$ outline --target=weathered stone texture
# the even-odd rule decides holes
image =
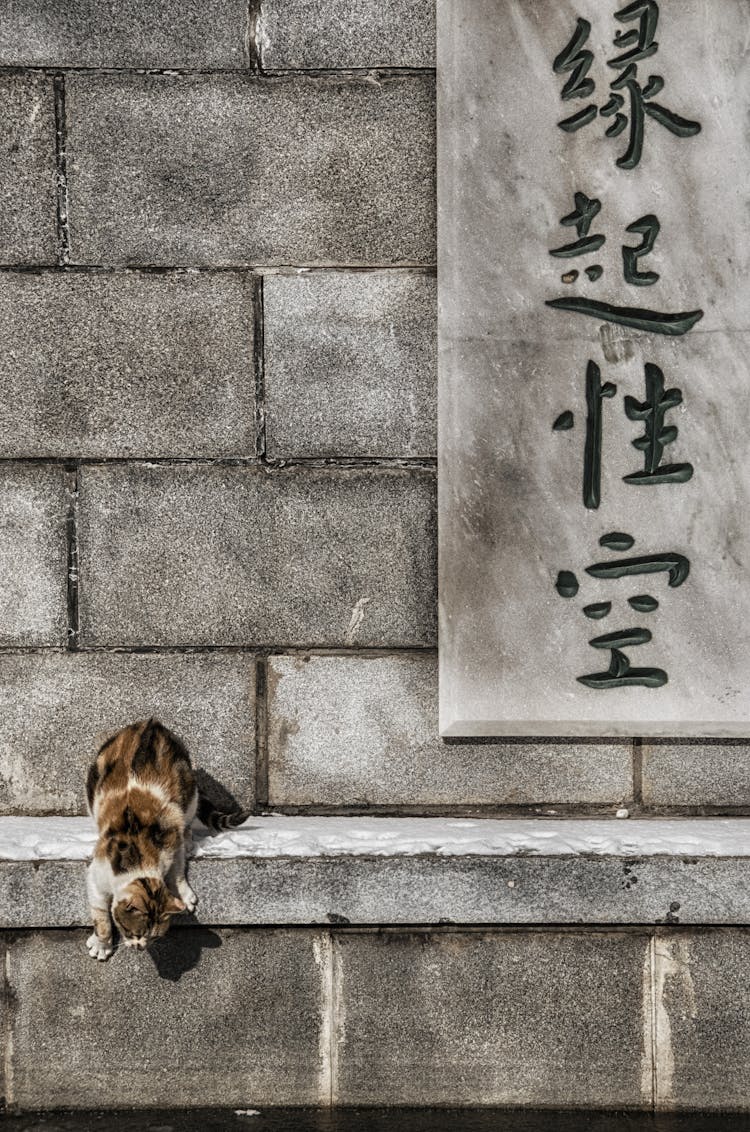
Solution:
[[[655,947],[657,1082],[657,1103],[663,1108],[708,1109],[746,1109],[750,1107],[750,934],[745,929],[658,936]]]
[[[566,803],[617,803],[632,795],[631,744],[541,743],[446,744],[439,739],[437,717],[437,665],[434,656],[278,658],[269,658],[269,794],[272,804],[341,804],[426,805]]]
[[[77,76],[68,79],[68,147],[71,202],[72,254],[75,262],[180,264],[381,262],[435,261],[434,142],[434,85],[430,77],[391,78],[379,83],[298,78],[267,80],[236,76]]]
[[[56,261],[55,123],[52,79],[47,76],[0,74],[0,135],[2,139],[0,170],[0,263],[40,264]]]
[[[14,1103],[23,1108],[214,1105],[247,1107],[258,1104],[313,1104],[321,1102],[319,1037],[322,979],[317,963],[319,942],[312,932],[174,930],[147,954],[122,948],[105,964],[92,961],[85,950],[85,931],[22,936],[12,943],[9,979],[16,1003],[13,1042]]]
[[[264,282],[265,394],[268,456],[275,457],[302,456],[432,456],[436,449],[436,279],[423,275],[378,272],[357,274],[268,275]]]
[[[51,3],[47,0],[15,0],[3,9],[3,34],[0,43],[0,64],[12,66],[35,66],[177,68],[241,67],[245,64],[244,40],[247,18],[247,0],[120,0],[115,4],[103,3],[99,0],[67,0],[63,3]]]
[[[343,4],[321,5],[314,0],[263,0],[259,30],[263,64],[266,69],[300,68],[433,67],[435,63],[435,12],[432,0],[348,0]]]
[[[270,474],[250,467],[191,466],[86,467],[81,473],[81,611],[83,640],[88,644],[311,644],[419,645],[435,643],[434,485],[432,475],[397,472],[281,471]]]
[[[687,744],[652,744],[643,746],[643,799],[646,804],[660,807],[675,806],[720,806],[725,807],[750,806],[750,746],[746,743],[712,743],[704,742]]]
[[[11,273],[0,276],[0,337],[5,345],[0,358],[0,454],[15,456],[252,456],[254,452],[253,300],[250,280],[230,273],[161,275],[134,273],[75,275]]]
[[[255,751],[255,666],[253,658],[240,655],[167,655],[114,653],[66,654],[0,655],[0,813],[85,813],[85,774],[97,748],[109,733],[134,720],[155,715],[185,740],[194,764],[206,772],[242,805],[251,805],[254,797]]]
[[[388,932],[377,936],[352,934],[335,938],[338,1025],[335,1100],[340,1104],[400,1103],[418,1105],[513,1105],[614,1107],[647,1105],[651,1100],[650,1043],[644,1044],[642,1013],[643,970],[650,943],[645,936],[622,934],[441,934]]]
[[[66,586],[67,555],[65,527],[69,497],[63,468],[4,464],[0,473],[2,504],[0,510],[0,645],[63,645],[67,639]]]

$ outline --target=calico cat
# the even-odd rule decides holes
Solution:
[[[179,739],[154,718],[125,727],[103,744],[90,768],[87,780],[87,803],[100,833],[86,878],[94,929],[86,944],[91,957],[105,961],[113,952],[112,920],[126,945],[142,949],[168,930],[172,914],[194,910],[198,901],[185,876],[186,841],[190,836],[190,826],[195,816],[214,831],[238,826],[250,816],[248,811],[230,814],[220,812],[197,789],[188,753]]]

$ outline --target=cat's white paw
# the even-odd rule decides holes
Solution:
[[[97,937],[96,933],[92,933],[85,943],[90,956],[98,960],[103,961],[109,958],[113,953],[114,948],[111,943],[107,943],[101,940]]]
[[[183,881],[178,887],[179,895],[186,907],[186,911],[190,913],[194,912],[198,902],[197,896],[187,882]]]

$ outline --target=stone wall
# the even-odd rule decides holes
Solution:
[[[436,376],[434,17],[430,2],[357,0],[322,8],[310,0],[126,1],[116,11],[88,0],[62,5],[20,0],[2,15],[0,103],[6,158],[0,169],[0,434],[4,503],[0,516],[0,719],[0,806],[5,813],[81,813],[83,772],[98,737],[133,718],[156,712],[184,735],[199,762],[244,804],[287,810],[425,812],[474,808],[587,813],[618,808],[734,812],[750,807],[746,745],[534,742],[447,746],[437,737],[435,576]]]

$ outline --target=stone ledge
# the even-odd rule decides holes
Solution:
[[[205,925],[456,924],[508,925],[659,924],[750,924],[749,819],[603,820],[529,820],[290,818],[255,818],[235,833],[199,840],[189,871],[200,901],[195,920]],[[94,842],[88,819],[68,818],[32,819],[0,818],[0,929],[81,927],[89,921],[84,888],[85,861]]]

